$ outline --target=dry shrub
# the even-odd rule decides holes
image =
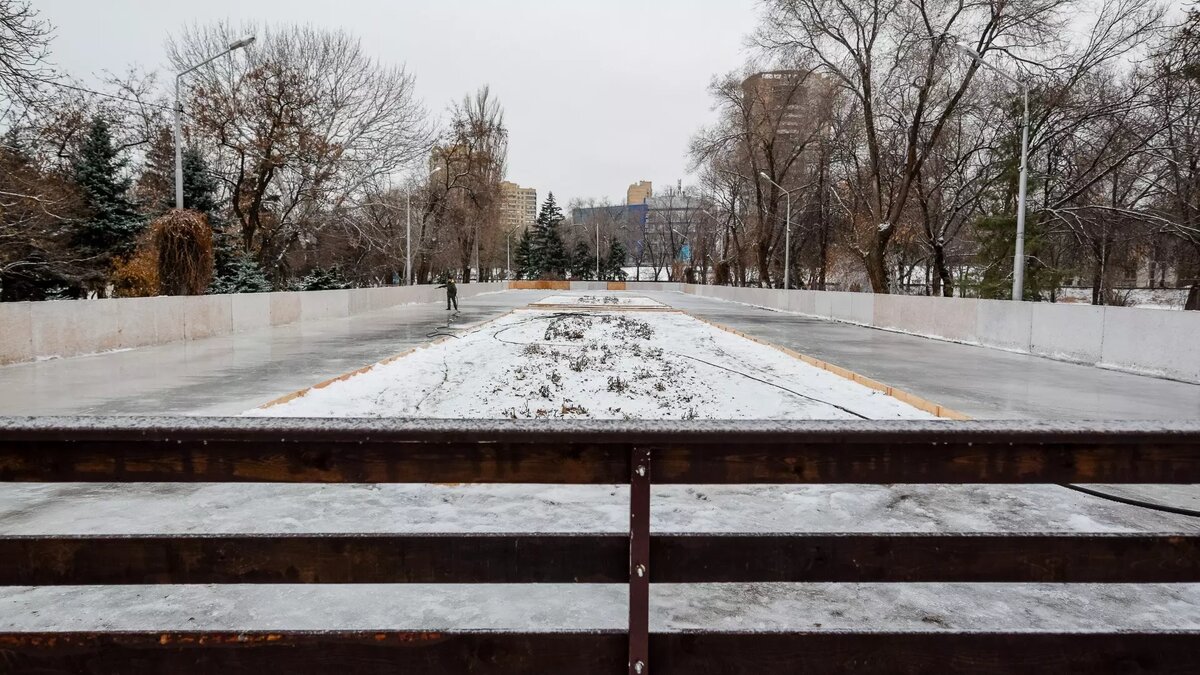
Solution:
[[[204,293],[212,279],[214,262],[212,230],[205,215],[197,211],[173,209],[151,223],[151,234],[154,247],[157,251],[157,264],[160,293],[167,295],[199,295]]]
[[[152,297],[159,294],[158,251],[148,233],[139,238],[137,247],[133,253],[127,257],[117,258],[113,264],[112,284],[114,297]]]

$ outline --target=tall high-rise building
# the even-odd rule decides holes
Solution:
[[[500,212],[501,224],[505,231],[523,230],[533,225],[537,215],[537,191],[533,188],[524,188],[513,182],[505,181],[500,184],[501,194],[501,207]]]
[[[640,181],[629,186],[627,194],[626,205],[645,204],[647,200],[653,193],[651,181]]]
[[[782,70],[756,73],[743,81],[742,88],[751,116],[753,124],[775,129],[780,136],[806,137],[819,132],[818,126],[829,119],[834,92],[830,79],[816,72],[797,70]]]

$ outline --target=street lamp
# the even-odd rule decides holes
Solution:
[[[785,189],[761,170],[759,175],[784,193],[787,201],[785,227],[785,251],[784,290],[790,289],[790,225],[791,203],[791,191]]]
[[[413,286],[413,278],[411,260],[411,195],[412,191],[410,188],[406,193],[406,285]],[[443,168],[439,166],[430,171],[426,178],[428,180]]]
[[[184,209],[182,165],[181,124],[182,105],[180,96],[181,80],[184,76],[217,59],[238,49],[246,47],[255,42],[256,36],[250,35],[229,44],[227,49],[177,74],[175,82],[174,140],[175,150],[175,186],[176,208]]]
[[[1023,300],[1023,294],[1025,263],[1024,245],[1028,164],[1028,140],[1030,127],[1029,106],[1029,90],[1027,85],[985,61],[978,52],[955,40],[949,43],[955,48],[968,56],[981,66],[991,69],[1009,82],[1021,89],[1023,95],[1024,109],[1018,203],[1017,228],[1015,248],[1012,299],[1017,302]]]

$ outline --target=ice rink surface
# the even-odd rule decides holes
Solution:
[[[387,358],[426,343],[450,317],[439,304],[401,306],[347,319],[330,319],[240,334],[116,352],[0,367],[0,415],[137,414],[235,415],[300,389]],[[1122,420],[1189,419],[1200,417],[1200,386],[840,323],[680,293],[631,292],[602,294],[647,298],[843,367],[980,419],[1089,419]],[[460,330],[555,296],[601,295],[544,291],[505,291],[463,300],[451,327]]]

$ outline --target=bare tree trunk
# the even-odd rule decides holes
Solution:
[[[866,260],[867,273],[874,293],[886,294],[890,292],[889,276],[886,264],[886,252],[889,237],[885,238],[880,231],[873,239]]]
[[[946,262],[945,247],[940,244],[934,244],[934,266],[936,274],[934,278],[935,295],[941,295],[945,297],[953,297],[953,284],[951,272]]]

